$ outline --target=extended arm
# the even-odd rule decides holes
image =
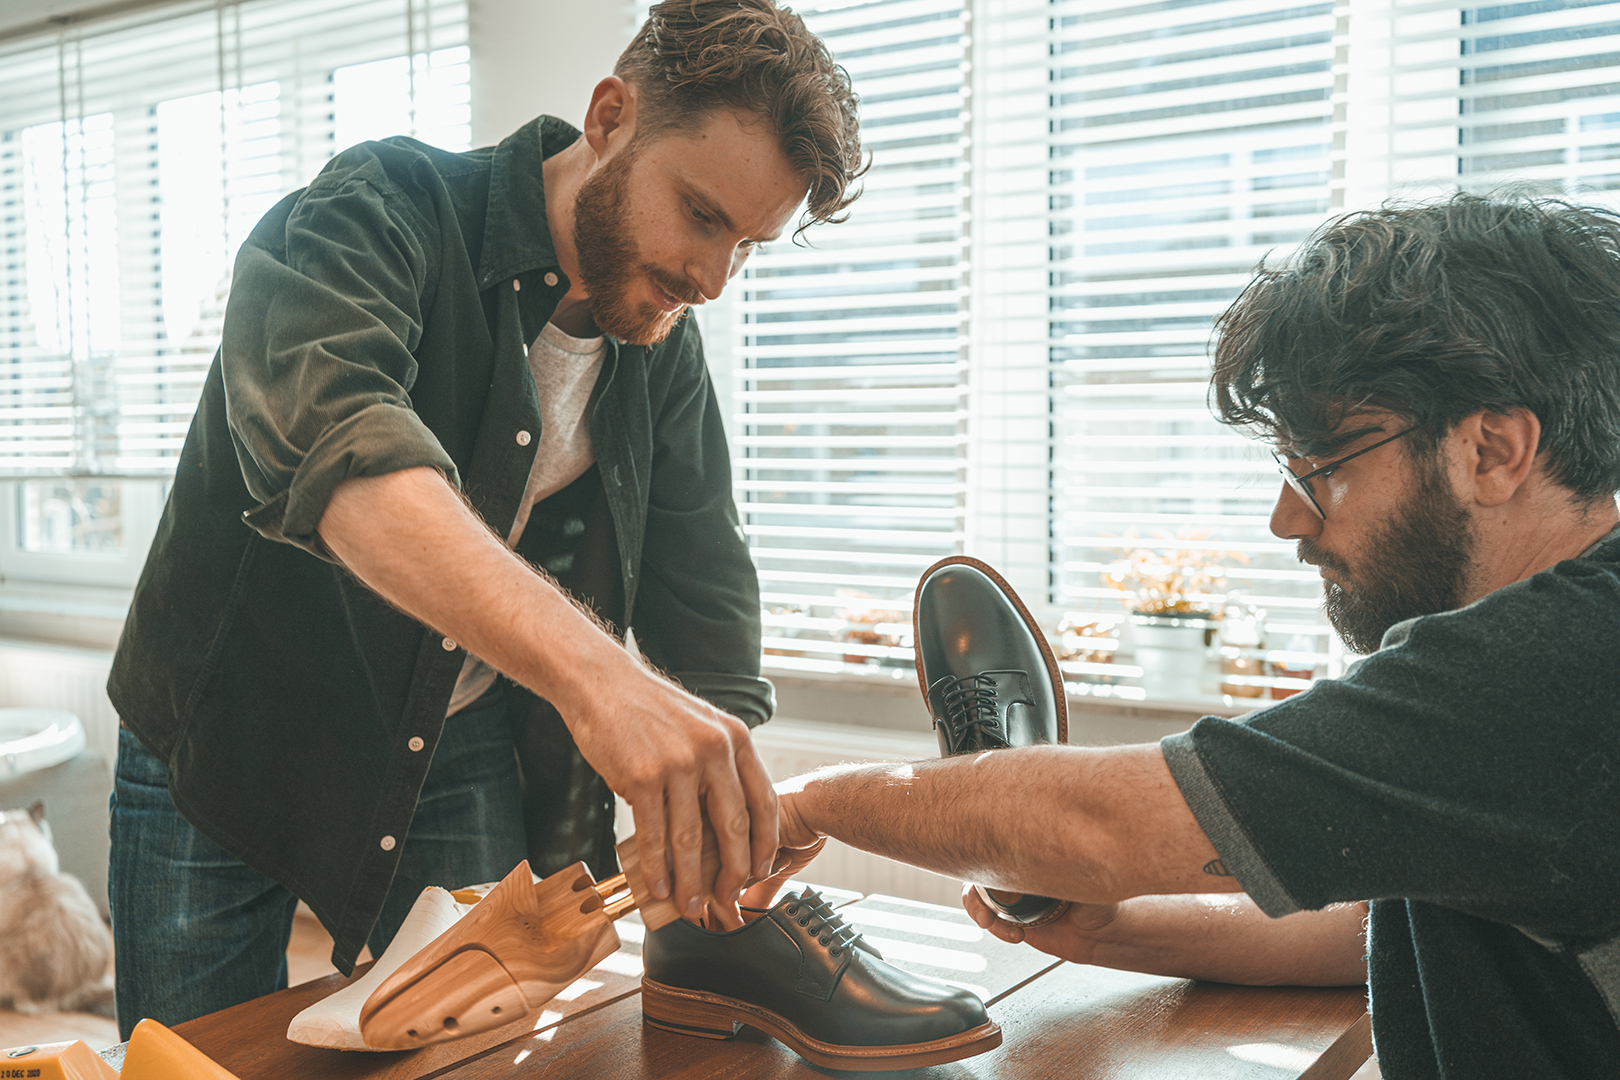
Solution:
[[[720,841],[724,864],[715,895],[727,899],[776,851],[776,798],[744,724],[643,667],[550,582],[519,559],[486,528],[435,469],[418,468],[347,480],[337,487],[318,525],[319,534],[332,553],[369,587],[408,614],[443,633],[553,703],[564,718],[582,754],[634,811],[643,864],[655,895],[665,886],[665,838],[672,840],[675,903],[695,915],[700,888],[698,864],[702,809],[706,810]]]
[[[1007,941],[1023,941],[1065,959],[1128,970],[1246,984],[1347,985],[1365,982],[1364,904],[1345,904],[1271,920],[1239,889],[1187,806],[1156,745],[1109,748],[1035,747],[915,763],[827,768],[781,784],[783,846],[801,847],[820,834],[930,870],[1000,888],[1077,900],[1063,918],[1045,927],[1023,928],[1000,920],[967,889],[964,904],[977,923]]]
[[[830,835],[856,847],[941,873],[997,888],[1092,902],[1111,902],[1145,894],[1238,891],[1182,797],[1156,745],[1105,748],[1041,746],[897,765],[837,766],[782,784],[784,846],[799,847],[817,835]]]

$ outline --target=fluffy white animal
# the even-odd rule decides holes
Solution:
[[[29,808],[0,812],[0,1004],[9,1004],[16,1012],[34,1014],[52,1011],[85,1011],[113,1017],[113,992],[109,963],[112,953],[112,937],[81,882],[61,871],[41,802]]]

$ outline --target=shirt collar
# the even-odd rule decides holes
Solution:
[[[566,122],[549,116],[540,116],[504,139],[493,151],[485,229],[478,272],[478,286],[481,291],[524,270],[558,265],[547,218],[542,164],[545,159],[575,142],[581,133]]]
[[[1612,541],[1620,539],[1620,525],[1618,525],[1597,540],[1575,558],[1584,558],[1593,554],[1597,549],[1606,545]]]

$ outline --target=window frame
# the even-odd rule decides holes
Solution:
[[[203,111],[218,121],[217,146],[202,138],[204,165],[217,166],[218,270],[227,281],[233,250],[268,206],[303,184],[339,149],[335,135],[349,119],[343,108],[347,71],[404,86],[396,109],[414,130],[447,133],[455,149],[470,145],[468,0],[370,0],[365,18],[338,41],[322,41],[323,61],[313,66],[293,41],[308,32],[299,19],[273,0],[232,0],[223,4],[176,0],[127,10],[71,12],[50,23],[0,29],[0,55],[30,58],[29,98],[0,115],[12,201],[3,222],[11,238],[6,287],[15,300],[0,348],[7,365],[53,358],[48,340],[33,328],[32,278],[22,254],[49,230],[24,211],[25,132],[56,124],[67,174],[60,178],[68,248],[82,239],[74,202],[89,200],[87,184],[101,183],[114,204],[106,242],[117,244],[115,297],[80,296],[53,279],[47,288],[68,289],[68,304],[115,302],[120,333],[116,349],[63,345],[57,360],[70,389],[47,399],[72,425],[77,450],[50,479],[86,478],[119,485],[123,548],[119,551],[33,552],[23,544],[20,503],[23,487],[41,474],[37,461],[0,475],[0,581],[26,590],[48,585],[132,590],[156,530],[174,465],[217,345],[224,294],[203,303],[197,330],[202,344],[145,329],[141,312],[168,300],[162,282],[165,251],[160,132],[165,106],[216,97]],[[78,178],[79,115],[111,118],[105,176]],[[256,96],[272,72],[274,121],[267,144]],[[149,70],[139,58],[181,47],[187,61]],[[108,52],[125,66],[85,73],[85,58]],[[79,369],[97,365],[93,396],[79,400]],[[363,138],[401,133],[398,124],[386,120],[388,130],[366,130]],[[391,12],[402,32],[378,22],[378,12]],[[247,169],[253,156],[271,159]]]

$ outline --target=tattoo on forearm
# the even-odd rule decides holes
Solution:
[[[1205,864],[1202,868],[1204,873],[1212,876],[1231,877],[1232,875],[1221,858],[1217,858]]]

